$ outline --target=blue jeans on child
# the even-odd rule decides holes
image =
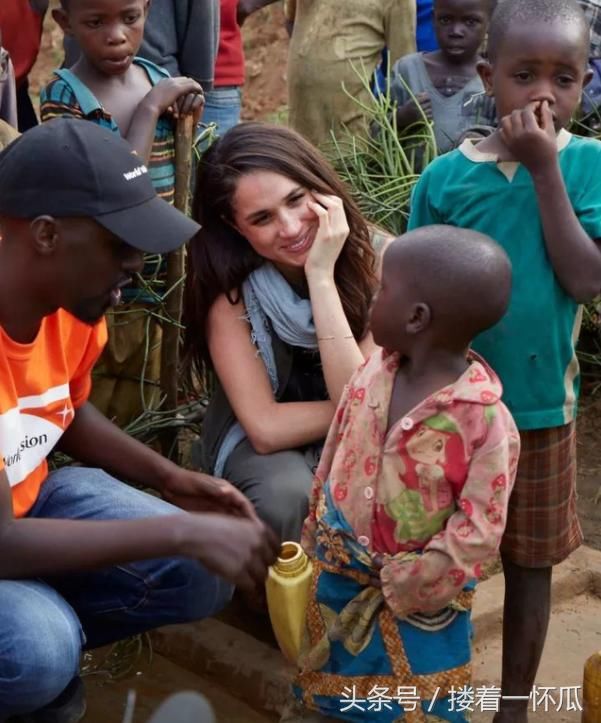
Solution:
[[[78,673],[81,651],[164,625],[191,621],[215,614],[230,600],[233,589],[229,584],[205,570],[197,561],[183,558],[166,558],[137,562],[94,571],[34,580],[0,580],[0,721],[6,716],[35,710],[54,700]],[[82,467],[65,467],[49,475],[28,517],[83,519],[130,519],[171,514],[179,510],[160,499],[137,490],[116,480],[101,470]]]
[[[233,86],[226,87],[218,87],[205,93],[205,104],[202,119],[203,124],[215,123],[217,127],[217,135],[222,136],[228,130],[238,124],[240,120],[241,102],[241,87]]]

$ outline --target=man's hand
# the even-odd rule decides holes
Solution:
[[[182,540],[181,547],[181,554],[200,560],[207,569],[215,573],[244,590],[253,591],[262,589],[268,574],[268,567],[274,563],[280,550],[280,542],[274,532],[259,520],[238,519],[218,514],[199,515],[182,515],[180,535]]]
[[[161,490],[166,500],[186,510],[194,512],[215,512],[220,514],[245,518],[257,522],[258,518],[252,504],[243,494],[227,481],[197,472],[176,467],[170,473]]]
[[[503,142],[514,158],[521,163],[532,173],[536,173],[557,163],[557,141],[553,115],[547,101],[529,103],[524,109],[514,111],[501,119],[500,128],[500,134]]]

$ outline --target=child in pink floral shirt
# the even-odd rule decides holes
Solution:
[[[416,720],[466,721],[465,714],[453,705],[451,690],[470,685],[470,607],[472,590],[483,562],[496,553],[502,536],[519,453],[519,436],[511,415],[501,401],[502,387],[495,373],[468,348],[475,335],[500,321],[508,305],[512,273],[506,253],[492,240],[476,232],[444,226],[431,226],[406,234],[392,243],[384,255],[381,287],[372,307],[371,324],[375,341],[382,347],[353,376],[342,398],[316,474],[310,513],[303,532],[303,546],[314,560],[313,588],[307,615],[307,634],[295,690],[306,706],[336,719],[362,722],[373,709],[374,691],[379,695],[377,721]]]

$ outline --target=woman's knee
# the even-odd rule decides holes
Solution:
[[[271,485],[257,501],[255,507],[260,518],[274,530],[281,540],[299,540],[303,523],[307,515],[310,487],[305,484],[295,484],[292,479],[280,478],[277,484]]]
[[[65,601],[59,601],[56,593],[45,594],[49,589],[35,583],[1,581],[0,586],[0,719],[7,715],[35,710],[47,704],[59,695],[78,672],[83,636],[77,617]]]
[[[312,486],[313,474],[310,456],[301,450],[285,450],[267,455],[258,455],[253,449],[248,440],[244,440],[232,453],[226,464],[223,476],[230,481],[251,500],[260,518],[265,522],[284,540],[299,540],[303,522],[308,512],[308,501]]]

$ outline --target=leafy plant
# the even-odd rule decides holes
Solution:
[[[406,229],[411,191],[422,170],[437,154],[432,124],[423,113],[421,121],[399,132],[396,117],[396,102],[392,100],[388,89],[377,96],[371,88],[369,75],[362,64],[361,68],[354,67],[367,95],[367,103],[354,98],[361,109],[371,134],[359,136],[348,131],[332,138],[324,150],[341,176],[351,188],[361,210],[369,221],[397,235]],[[390,88],[390,76],[386,85]],[[415,98],[408,87],[408,92]]]

